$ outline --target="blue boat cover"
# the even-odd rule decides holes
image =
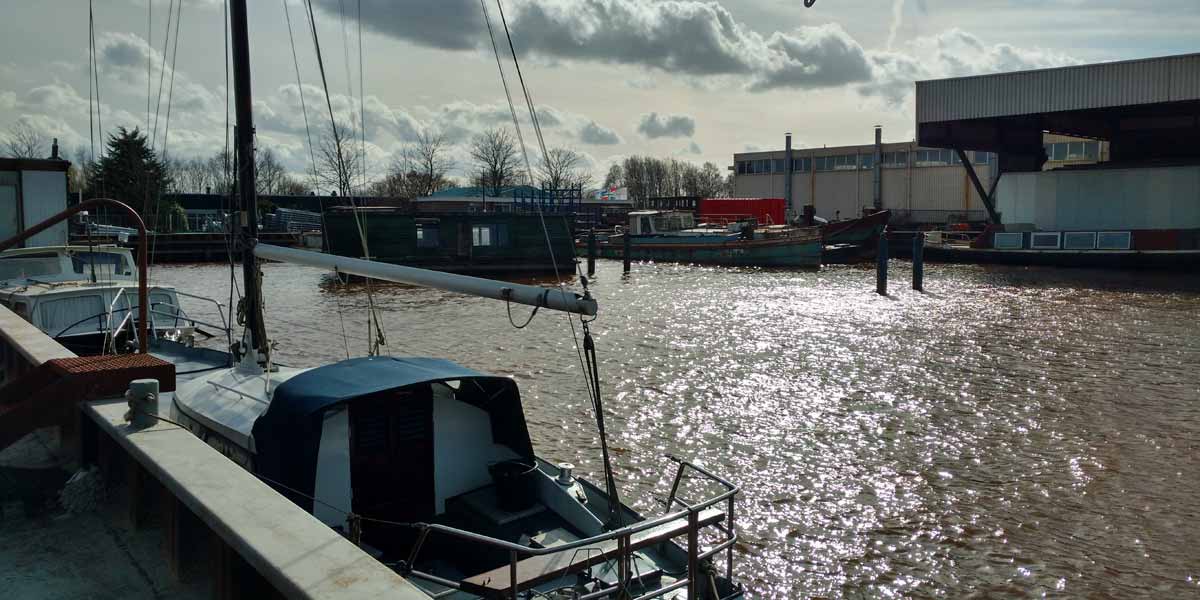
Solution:
[[[256,421],[252,429],[255,446],[255,471],[271,481],[281,483],[288,488],[276,487],[282,493],[311,512],[317,459],[325,411],[349,402],[352,413],[355,399],[367,397],[395,399],[399,401],[417,396],[386,393],[398,389],[451,381],[461,382],[455,393],[456,399],[487,411],[491,418],[493,441],[507,446],[519,455],[533,458],[533,451],[516,383],[510,378],[484,374],[443,359],[431,358],[364,357],[351,359],[312,369],[289,379],[276,388],[268,408]]]

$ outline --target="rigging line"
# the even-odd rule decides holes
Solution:
[[[89,0],[89,71],[88,75],[89,93],[89,134],[90,150],[89,161],[95,163],[95,133],[93,107],[93,87],[92,75],[95,63],[94,38],[93,0]]]
[[[146,103],[146,130],[150,131],[151,90],[152,68],[152,54],[150,51],[152,39],[152,8],[153,0],[147,0],[147,35],[146,39],[147,53],[147,80]]]
[[[357,36],[358,50],[359,96],[360,110],[359,114],[361,146],[361,157],[360,161],[361,169],[362,189],[366,190],[368,181],[365,130],[365,101],[364,68],[362,37],[362,0],[357,0]],[[368,278],[367,284],[370,309],[373,316],[379,344],[387,346],[385,330],[374,305],[371,283]],[[367,242],[366,238],[367,234],[365,225],[368,217],[364,212],[362,219],[364,224],[363,237],[364,248]],[[390,348],[387,353],[390,357]]]
[[[178,46],[180,35],[180,28],[182,13],[182,0],[181,0],[176,14],[175,23],[174,42],[171,61],[172,70],[168,88],[167,103],[167,109],[164,126],[164,133],[162,151],[162,161],[165,167],[169,160],[168,149],[169,131],[171,112],[173,101],[173,91],[178,53]],[[161,219],[162,186],[158,185],[155,191],[155,229],[157,230]],[[148,269],[148,274],[154,263],[158,236],[156,235],[151,241]]]
[[[151,140],[151,151],[156,147],[157,139],[157,129],[161,104],[163,87],[167,57],[167,51],[170,41],[170,31],[172,18],[174,11],[175,1],[171,0],[169,6],[169,10],[162,56],[162,65],[160,68],[160,78],[155,106],[155,115],[153,125]]]
[[[288,6],[288,0],[282,0],[287,25],[289,33],[289,41],[293,59],[299,96],[310,158],[311,176],[315,185],[317,178],[317,167],[309,120],[308,121],[306,103],[294,37],[293,27],[290,18],[290,10]],[[340,295],[335,295],[338,316],[342,339],[347,359],[351,358],[350,354]],[[322,227],[323,235],[328,235],[329,230],[325,218],[323,206],[321,212]]]
[[[501,78],[517,132],[527,167],[527,178],[532,186],[533,180],[533,175],[526,145],[520,133],[520,128],[500,58],[500,53],[496,44],[485,0],[481,0],[481,6],[488,29]],[[559,288],[561,294],[566,298],[566,292],[557,266],[557,262],[543,211],[539,202],[537,208],[539,217]],[[581,370],[586,375],[587,370],[581,346],[575,329],[574,322],[569,313],[564,313],[571,330],[574,347]],[[516,63],[515,47],[508,35],[509,46],[519,73],[519,63]],[[589,384],[587,388],[589,399],[595,404],[595,397]],[[536,111],[530,109],[531,117],[536,125]],[[530,98],[529,94],[525,93],[528,106]],[[506,22],[504,26],[507,35],[508,28]],[[504,16],[501,8],[501,18],[504,22]],[[521,84],[524,91],[525,86],[522,78]],[[501,3],[497,0],[498,8]]]

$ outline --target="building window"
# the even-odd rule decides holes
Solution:
[[[807,172],[812,170],[812,158],[795,158],[793,161],[793,170],[799,172]]]
[[[826,171],[831,169],[833,164],[832,157],[823,157],[817,157],[813,158],[816,171]]]
[[[908,156],[907,152],[886,152],[881,155],[882,166],[894,168],[899,167],[906,167],[907,165]]]
[[[1084,152],[1086,160],[1099,161],[1099,142],[1092,141],[1094,142],[1086,142],[1084,145]]]
[[[975,159],[975,164],[980,165],[987,165],[990,161],[990,152],[985,152],[977,151],[974,153]]]
[[[860,164],[861,168],[865,170],[872,169],[874,164],[874,158],[873,154],[865,154],[860,156]]]
[[[1068,146],[1067,155],[1067,160],[1082,160],[1085,158],[1084,149],[1084,142],[1070,142],[1066,145]]]
[[[746,165],[746,161],[737,161],[737,171],[738,175],[747,173]]]
[[[781,173],[786,172],[786,159],[775,159],[773,162],[773,172]]]
[[[833,169],[837,170],[850,170],[857,169],[857,155],[839,155],[841,156],[831,157],[834,161]]]
[[[1067,143],[1056,143],[1052,145],[1052,149],[1051,160],[1060,161],[1066,160],[1067,150]]]

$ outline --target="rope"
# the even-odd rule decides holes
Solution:
[[[167,100],[167,111],[165,119],[162,152],[162,159],[165,166],[168,160],[168,145],[170,120],[173,97],[173,91],[178,52],[179,33],[182,11],[182,0],[181,0],[175,16],[175,32],[171,63],[172,70],[169,84]],[[161,204],[162,190],[161,185],[156,188],[155,211],[155,229],[157,232],[161,217]],[[147,270],[148,277],[154,262],[158,237],[156,234],[151,241]],[[168,20],[168,30],[171,25]]]
[[[579,317],[584,334],[584,342],[582,352],[571,314],[563,312],[569,324],[578,359],[585,377],[586,388],[595,412],[605,468],[606,488],[610,504],[610,527],[619,527],[620,519],[618,492],[611,465],[603,416],[598,367],[594,343],[588,327],[589,322]],[[524,80],[515,48],[503,9],[502,0],[495,0],[514,64],[544,160],[548,164],[549,158],[532,97]],[[538,213],[560,291],[566,301],[566,291],[559,272],[544,214],[539,202]],[[586,291],[586,278],[580,273]],[[515,112],[509,96],[510,108]],[[522,151],[527,153],[522,140]],[[505,76],[501,68],[502,81]],[[532,172],[528,175],[532,183]],[[577,258],[575,269],[579,269]],[[487,17],[485,8],[485,22]],[[574,246],[572,252],[574,259]]]
[[[155,148],[157,141],[157,129],[161,105],[163,86],[163,82],[165,75],[165,68],[168,54],[167,50],[170,42],[171,24],[175,4],[174,0],[170,0],[168,17],[165,34],[164,43],[162,54],[162,65],[160,68],[160,79],[158,87],[158,95],[155,105],[155,115],[151,138],[151,151]]]
[[[313,179],[314,185],[317,179],[317,166],[309,121],[307,115],[306,103],[300,71],[288,5],[288,0],[282,0],[286,20],[289,32],[289,41],[291,49],[302,111]],[[348,342],[340,296],[335,295],[335,299],[343,343],[347,359],[351,358]],[[322,229],[324,235],[328,235],[328,228],[326,222],[323,206],[321,211]]]
[[[331,103],[329,89],[317,32],[315,25],[315,16],[313,12],[311,0],[306,0],[310,29],[317,57],[319,70],[334,137],[337,167],[339,171],[338,178],[340,184],[343,173],[349,179],[342,156],[340,136]],[[358,231],[364,259],[369,260],[370,255],[367,242],[366,232],[356,203],[353,194],[347,194]],[[369,279],[367,283],[368,300],[370,315],[378,322],[374,307],[373,292]],[[382,335],[382,329],[376,324],[376,332],[382,341],[381,345],[387,345]],[[373,353],[377,347],[373,348],[369,341],[369,352]]]
[[[94,34],[93,5],[93,0],[89,0],[89,72],[88,76],[89,92],[89,132],[90,152],[89,159],[94,165],[95,161],[96,146],[95,143],[95,130],[93,110],[93,80],[92,75],[94,71],[95,61]]]

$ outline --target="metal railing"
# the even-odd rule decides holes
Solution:
[[[698,466],[669,454],[668,459],[679,464],[667,504],[667,511],[675,504],[682,506],[681,510],[587,538],[548,548],[533,548],[496,538],[439,524],[416,524],[421,529],[407,562],[407,574],[456,590],[462,589],[460,583],[414,569],[421,550],[431,531],[509,551],[509,566],[510,580],[509,597],[516,600],[521,589],[518,579],[518,563],[524,558],[574,551],[600,551],[594,546],[606,542],[617,541],[618,578],[616,586],[580,596],[579,600],[604,598],[620,592],[627,598],[630,580],[630,560],[633,556],[632,539],[634,535],[683,519],[688,519],[686,530],[653,542],[662,544],[686,533],[688,562],[687,577],[648,594],[640,596],[634,600],[648,600],[687,587],[689,600],[697,599],[701,562],[723,551],[727,553],[726,578],[732,581],[734,549],[737,539],[734,508],[736,495],[741,491],[739,486]],[[726,491],[691,505],[677,497],[679,485],[688,468],[723,487]],[[705,553],[699,550],[700,512],[726,501],[726,525],[714,524],[726,537]],[[566,573],[576,570],[573,556]],[[584,560],[584,569],[591,566],[590,560]]]

